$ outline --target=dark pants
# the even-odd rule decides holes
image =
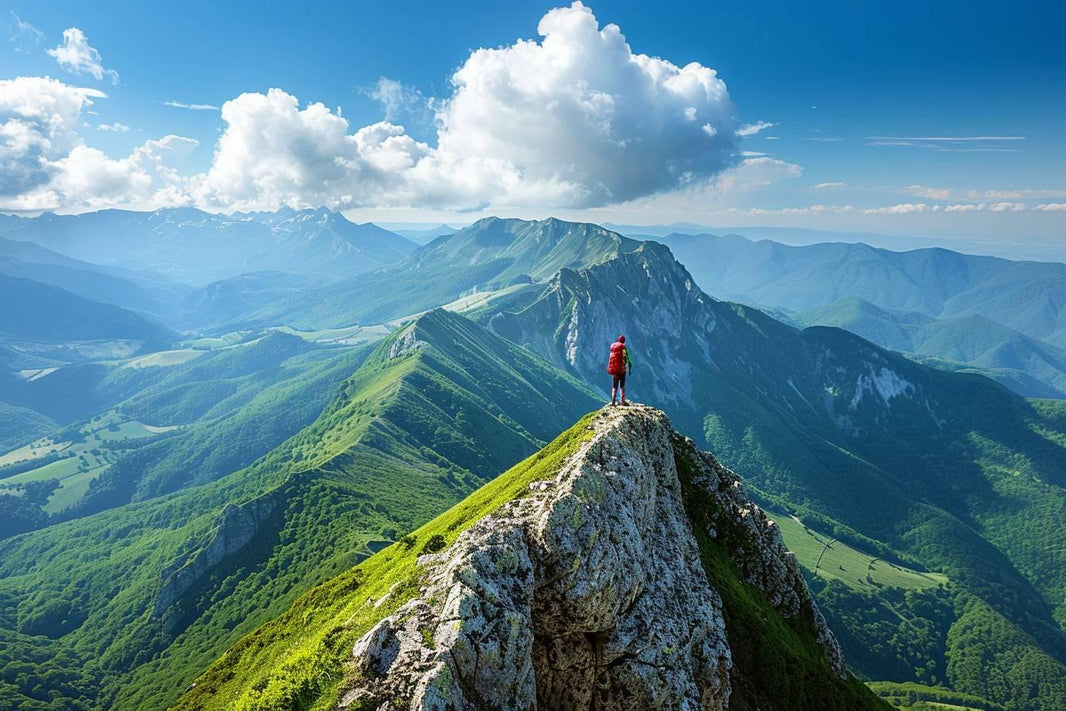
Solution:
[[[613,380],[612,389],[620,387],[624,389],[626,386],[626,374],[622,373],[624,374],[618,375],[614,375]]]

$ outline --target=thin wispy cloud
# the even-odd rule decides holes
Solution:
[[[97,80],[101,80],[106,76],[110,78],[113,84],[117,84],[119,80],[119,75],[117,71],[103,68],[100,52],[90,45],[84,32],[78,28],[72,27],[64,30],[62,43],[54,49],[46,50],[47,54],[53,57],[61,67],[74,74],[84,74],[92,76]]]
[[[28,52],[38,47],[44,36],[43,32],[30,23],[24,20],[12,10],[10,13],[15,22],[9,41],[15,45],[13,50],[24,53]]]
[[[958,142],[981,141],[1018,141],[1028,139],[1024,136],[957,136],[953,137],[949,136],[869,136],[866,140],[884,140],[901,141],[924,142]]]
[[[1018,202],[999,202],[965,203],[946,205],[922,202],[916,202],[870,207],[862,207],[851,204],[838,204],[834,205],[820,204],[782,208],[731,208],[713,213],[752,216],[842,215],[848,214],[865,215],[902,215],[973,212],[1008,213],[1029,212],[1045,212],[1066,211],[1066,203],[1050,203],[1033,206]]]
[[[117,122],[109,124],[100,124],[96,127],[100,130],[107,132],[111,132],[124,133],[130,130],[130,126]]]
[[[429,100],[416,88],[386,77],[380,77],[378,81],[371,87],[363,89],[363,92],[383,106],[385,120],[389,122],[412,122],[416,124],[428,124],[432,119],[432,113]]]
[[[1018,142],[1026,140],[1026,136],[1005,136],[984,135],[980,136],[870,136],[866,138],[865,146],[876,147],[914,148],[936,152],[1019,152]]]
[[[771,122],[762,121],[758,121],[750,124],[745,124],[736,130],[736,136],[749,137],[757,134],[766,129],[774,126],[775,124]]]
[[[807,137],[803,140],[818,142],[839,142],[844,140],[839,137],[819,136],[813,137]]]
[[[171,107],[196,111],[220,111],[219,107],[214,105],[202,103],[184,103],[172,100],[169,100],[162,103],[165,105]]]
[[[813,189],[819,190],[832,189],[841,189],[846,187],[846,183],[835,181],[833,182],[824,182],[814,185]]]

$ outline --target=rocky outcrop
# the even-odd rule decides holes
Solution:
[[[227,504],[220,513],[211,540],[186,558],[162,573],[164,581],[154,600],[153,617],[162,617],[167,609],[206,575],[213,568],[225,559],[239,551],[251,541],[264,521],[274,512],[276,505],[275,497],[268,494],[239,505]]]
[[[748,498],[736,477],[674,433],[662,411],[640,406],[605,409],[591,424],[595,432],[550,481],[534,482],[528,495],[510,503],[464,532],[449,549],[420,559],[427,581],[419,596],[371,629],[355,646],[351,689],[341,700],[341,708],[622,710],[627,709],[728,709],[732,659],[720,596],[710,585],[690,520],[717,536],[716,526],[730,528],[730,554],[743,574],[785,617],[805,614],[820,627],[818,634],[835,671],[844,673],[838,645],[814,607],[792,555],[785,550],[775,526]],[[709,514],[694,519],[686,509],[682,478],[714,502]]]

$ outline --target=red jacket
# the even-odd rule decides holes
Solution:
[[[626,374],[627,365],[630,361],[625,343],[615,342],[610,347],[610,355],[607,366],[607,373],[611,375],[622,375]]]

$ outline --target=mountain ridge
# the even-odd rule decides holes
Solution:
[[[845,673],[838,650],[773,524],[747,499],[736,477],[671,430],[661,411],[638,407],[600,410],[585,418],[534,456],[501,475],[465,501],[412,534],[413,542],[395,544],[358,567],[311,591],[283,616],[240,641],[185,694],[176,709],[261,709],[291,706],[297,699],[316,708],[375,708],[382,703],[482,710],[524,707],[616,709],[674,707],[729,708],[887,708]],[[745,626],[758,620],[764,631],[747,637]],[[648,626],[666,616],[678,625]],[[755,649],[764,663],[753,663]]]

